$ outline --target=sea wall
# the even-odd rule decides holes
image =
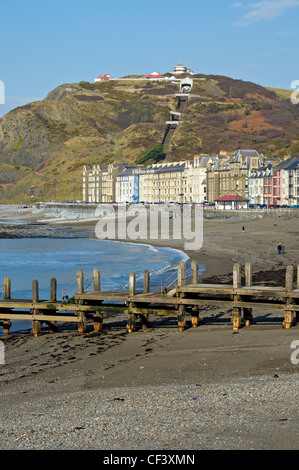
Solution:
[[[204,219],[208,220],[223,221],[243,221],[254,220],[269,217],[277,217],[290,218],[299,217],[299,209],[260,209],[238,210],[226,210],[204,209]]]
[[[270,209],[228,210],[208,209],[204,208],[203,215],[204,213],[204,219],[208,220],[231,221],[242,221],[259,219],[267,217],[299,217],[299,209],[289,209],[285,208],[281,209]],[[96,217],[96,210],[99,204],[69,203],[41,203],[36,205],[35,213],[44,212],[45,218],[52,219],[84,219]]]

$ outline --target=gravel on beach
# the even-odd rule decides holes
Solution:
[[[25,393],[23,401],[16,405],[6,406],[0,429],[0,449],[77,450],[158,450],[162,449],[195,450],[294,449],[298,448],[297,440],[298,422],[298,375],[286,374],[269,377],[247,378],[212,384],[203,383],[188,385],[154,386],[88,390],[82,392],[66,393],[39,398],[40,388],[52,386],[37,379],[32,381],[32,389],[35,389],[35,398],[27,401]]]

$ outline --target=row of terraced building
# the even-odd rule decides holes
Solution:
[[[237,195],[248,200],[248,204],[261,205],[297,205],[297,200],[299,196],[299,156],[286,157],[285,159],[271,159],[259,154],[256,150],[246,149],[238,149],[231,155],[221,151],[218,155],[196,155],[192,161],[172,162],[162,162],[146,166],[132,166],[126,163],[119,164],[97,165],[83,168],[83,201],[93,203],[129,203],[136,202],[159,203],[201,203],[205,201],[213,203],[223,196]]]

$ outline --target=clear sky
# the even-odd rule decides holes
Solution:
[[[53,0],[49,1],[31,0],[0,0],[1,23],[0,28],[1,45],[0,80],[5,86],[5,104],[0,104],[0,116],[16,106],[44,98],[50,90],[63,83],[73,83],[83,80],[92,82],[100,74],[108,73],[117,78],[130,74],[146,74],[156,71],[160,73],[172,72],[174,65],[181,62],[198,73],[224,75],[273,87],[290,89],[292,81],[299,80],[298,52],[299,36],[299,0],[267,0],[257,1],[211,0],[207,1],[193,0]]]

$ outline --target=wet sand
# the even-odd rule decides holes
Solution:
[[[253,312],[255,322],[249,327],[233,332],[230,321],[230,311],[220,308],[205,308],[201,311],[199,328],[193,329],[188,321],[185,333],[180,333],[174,318],[150,317],[150,327],[143,331],[139,322],[133,335],[126,332],[126,316],[119,311],[105,316],[103,332],[95,333],[89,323],[86,334],[80,336],[73,325],[62,325],[58,333],[50,334],[45,327],[38,338],[33,338],[29,332],[18,333],[2,339],[5,345],[6,363],[0,370],[2,416],[5,420],[0,439],[0,449],[61,448],[118,449],[297,449],[298,416],[296,406],[298,402],[298,366],[291,363],[291,343],[299,338],[298,325],[287,331],[282,328],[282,313],[276,313],[264,308]],[[204,221],[204,242],[201,249],[186,254],[207,267],[200,279],[210,282],[226,282],[231,279],[233,262],[252,262],[255,283],[283,285],[285,267],[290,264],[296,267],[299,263],[298,218],[288,216],[243,221]],[[206,408],[188,420],[188,401],[181,405],[185,411],[182,417],[175,398],[183,399],[190,387],[193,399]],[[108,407],[97,405],[98,418],[114,424],[110,429],[96,427],[97,421],[90,423],[90,413],[94,414],[95,399],[102,396]],[[64,223],[64,228],[93,233],[96,223]],[[155,400],[152,404],[156,421],[143,409],[142,398],[154,393]],[[183,430],[180,439],[175,438],[172,410],[179,417]],[[155,246],[167,246],[184,250],[184,246],[176,241],[160,241]],[[65,419],[82,430],[74,432],[63,429]],[[276,246],[282,240],[286,246],[286,254],[278,256]],[[55,427],[59,440],[53,439],[49,422]],[[222,401],[223,393],[232,400],[228,406]],[[127,413],[119,415],[122,399],[125,407]],[[161,429],[169,436],[167,441],[161,435]],[[127,436],[125,442],[121,441],[120,432]],[[37,428],[42,429],[38,434],[31,430]],[[78,418],[78,403],[82,403]],[[204,397],[211,397],[207,404]]]

